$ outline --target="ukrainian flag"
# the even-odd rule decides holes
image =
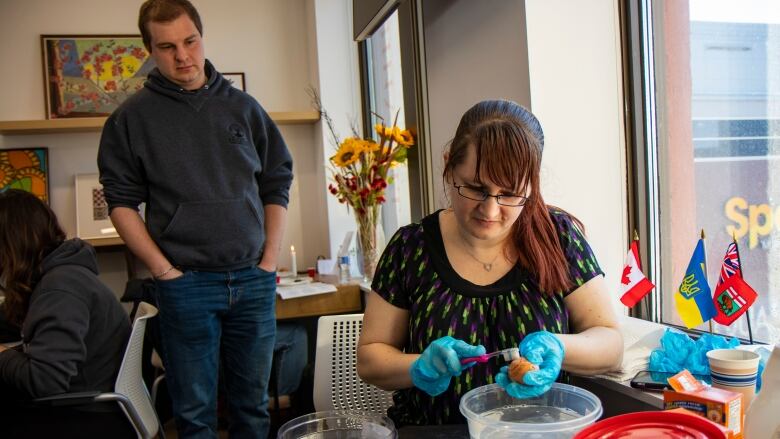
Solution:
[[[683,322],[689,329],[697,326],[713,318],[717,313],[711,295],[711,291],[707,282],[706,276],[704,242],[700,239],[694,251],[685,274],[683,281],[674,295],[675,306]]]

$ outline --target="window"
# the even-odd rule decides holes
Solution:
[[[392,124],[397,119],[397,124],[402,127],[405,123],[399,30],[398,11],[391,14],[384,22],[361,46],[363,48],[364,104],[366,111],[364,118],[367,123],[364,129],[376,136],[373,128],[376,123]],[[382,227],[386,240],[390,238],[398,228],[411,223],[411,213],[408,166],[399,166],[392,169],[391,174],[393,181],[386,190],[386,202],[382,208]]]
[[[713,292],[727,247],[734,235],[738,242],[744,278],[759,295],[749,312],[753,339],[771,343],[780,341],[780,4],[769,0],[745,0],[741,1],[701,0],[653,2],[644,0],[629,5],[633,51],[641,50],[642,66],[633,65],[632,90],[636,114],[634,160],[636,196],[635,222],[649,248],[646,252],[660,297],[655,309],[663,323],[682,325],[674,305],[673,295],[681,282],[701,229],[705,230],[708,280]],[[728,327],[713,322],[713,332],[748,339],[748,320],[743,316]],[[696,329],[710,330],[707,323]]]

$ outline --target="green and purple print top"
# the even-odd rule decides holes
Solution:
[[[547,295],[540,293],[535,275],[517,265],[492,285],[478,286],[460,277],[447,260],[439,224],[439,211],[425,218],[418,224],[412,224],[399,229],[390,241],[380,259],[371,288],[390,304],[408,310],[410,314],[408,337],[404,351],[408,353],[420,353],[434,340],[448,335],[475,345],[483,345],[487,352],[518,346],[525,334],[545,330],[555,333],[569,333],[568,312],[564,304],[564,297],[592,278],[603,274],[591,249],[581,232],[565,212],[550,209],[551,218],[557,227],[574,285],[570,291]],[[394,392],[394,405],[387,412],[397,426],[465,423],[458,407],[461,396],[471,389],[494,382],[494,377],[505,363],[495,358],[486,363],[475,365],[453,379],[447,391],[435,398],[414,387]]]

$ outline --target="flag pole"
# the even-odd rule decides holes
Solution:
[[[701,230],[701,237],[704,253],[703,251],[704,265],[704,272],[705,280],[706,282],[707,275],[706,254],[706,250],[705,235],[703,227]],[[713,326],[711,317],[708,321],[709,331],[711,335],[713,332]]]
[[[740,265],[739,268],[740,272],[740,276],[744,279],[744,273],[742,265],[742,261],[740,255],[736,237],[734,231],[732,231],[732,236],[736,251],[737,255],[737,259]],[[745,312],[749,337],[749,342],[752,346],[754,344],[751,325],[750,318],[749,309],[746,309]]]
[[[647,316],[647,320],[653,321],[653,317],[651,311],[651,297],[652,293],[646,296],[643,300],[645,304]],[[637,251],[639,251],[639,237],[638,233],[635,228],[633,231],[633,240],[637,242]],[[637,254],[637,263],[640,270],[642,270],[641,261]]]

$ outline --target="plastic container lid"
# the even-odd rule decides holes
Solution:
[[[630,413],[609,418],[598,422],[580,431],[573,439],[621,439],[625,438],[640,439],[663,438],[710,439],[727,438],[727,436],[719,426],[700,416],[674,412],[656,411]]]

